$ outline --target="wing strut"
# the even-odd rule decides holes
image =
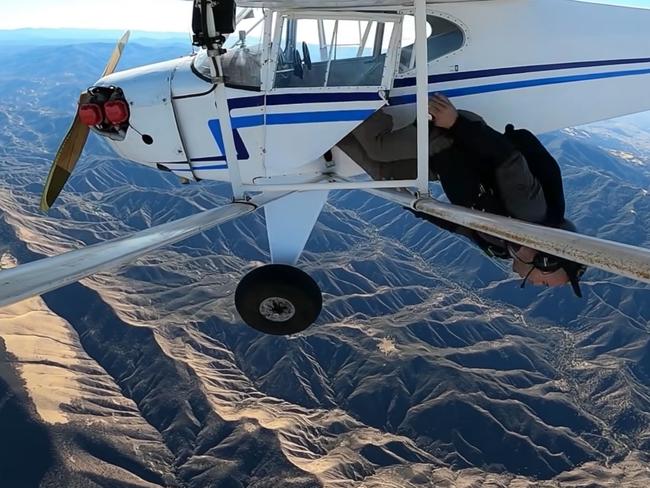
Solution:
[[[115,239],[22,265],[12,269],[0,271],[0,307],[10,305],[24,299],[45,293],[77,281],[95,273],[120,266],[158,248],[177,242],[215,226],[243,216],[287,194],[260,195],[245,203],[234,203],[144,230],[128,236]]]
[[[428,73],[429,69],[427,39],[427,12],[426,0],[414,0],[414,6],[416,37],[415,43],[416,63],[416,98],[417,120],[417,182],[418,190],[422,196],[429,195],[429,145],[428,98],[429,88]]]
[[[580,263],[643,282],[650,283],[650,250],[625,244],[538,225],[444,203],[431,198],[419,198],[407,192],[391,190],[365,190],[374,195],[430,215],[512,242]]]

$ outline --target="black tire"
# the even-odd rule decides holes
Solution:
[[[235,293],[235,306],[245,323],[251,327],[266,334],[279,335],[291,335],[302,331],[309,327],[318,317],[322,308],[322,294],[316,282],[306,273],[292,266],[279,264],[273,264],[258,268],[248,273],[240,282]]]

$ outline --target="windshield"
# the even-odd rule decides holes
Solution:
[[[235,33],[229,35],[224,46],[227,52],[221,59],[226,79],[226,85],[248,89],[259,89],[261,85],[261,63],[264,17],[262,8],[248,8],[238,10],[238,22]],[[194,66],[200,75],[207,77],[211,77],[210,61],[207,55],[207,50],[202,49],[195,58]]]

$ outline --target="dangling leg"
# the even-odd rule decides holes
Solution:
[[[481,193],[481,183],[479,175],[475,168],[468,168],[463,163],[464,159],[453,147],[443,153],[434,157],[430,158],[430,172],[438,173],[440,182],[447,197],[452,204],[470,208],[476,205],[478,198]]]

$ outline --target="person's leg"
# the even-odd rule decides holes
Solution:
[[[368,157],[368,156],[359,142],[352,134],[349,134],[337,144],[337,147],[345,153],[365,171],[369,176],[375,180],[382,180],[383,178],[381,163],[375,161]]]
[[[349,134],[336,145],[344,152],[375,180],[398,180],[413,179],[416,177],[417,165],[415,160],[398,160],[389,162],[373,160],[367,153],[364,148],[353,134]]]
[[[457,148],[453,147],[431,157],[429,161],[430,173],[434,173],[438,175],[443,189],[447,197],[452,204],[458,205],[469,208],[474,208],[481,193],[481,184],[480,177],[475,168],[468,167],[466,158]]]
[[[453,147],[430,159],[431,172],[437,172],[445,194],[451,203],[462,206],[510,216],[522,220],[535,223],[543,223],[546,217],[547,207],[543,191],[539,182],[531,173],[524,157],[517,150],[495,169],[494,183],[485,181],[481,176],[480,168],[476,167],[463,151],[456,147]],[[492,187],[496,185],[496,195],[491,194]]]
[[[337,145],[375,179],[391,179],[396,180],[416,178],[417,170],[417,128],[413,125],[409,125],[393,132],[393,118],[380,109],[355,129]],[[429,139],[429,155],[434,155],[449,148],[453,142],[449,136],[435,126],[430,126]],[[434,171],[429,171],[429,180],[438,180],[438,174]]]
[[[380,109],[351,132],[357,140],[369,158],[378,162],[389,162],[417,159],[417,132],[415,127],[410,125],[393,132],[393,118]]]

